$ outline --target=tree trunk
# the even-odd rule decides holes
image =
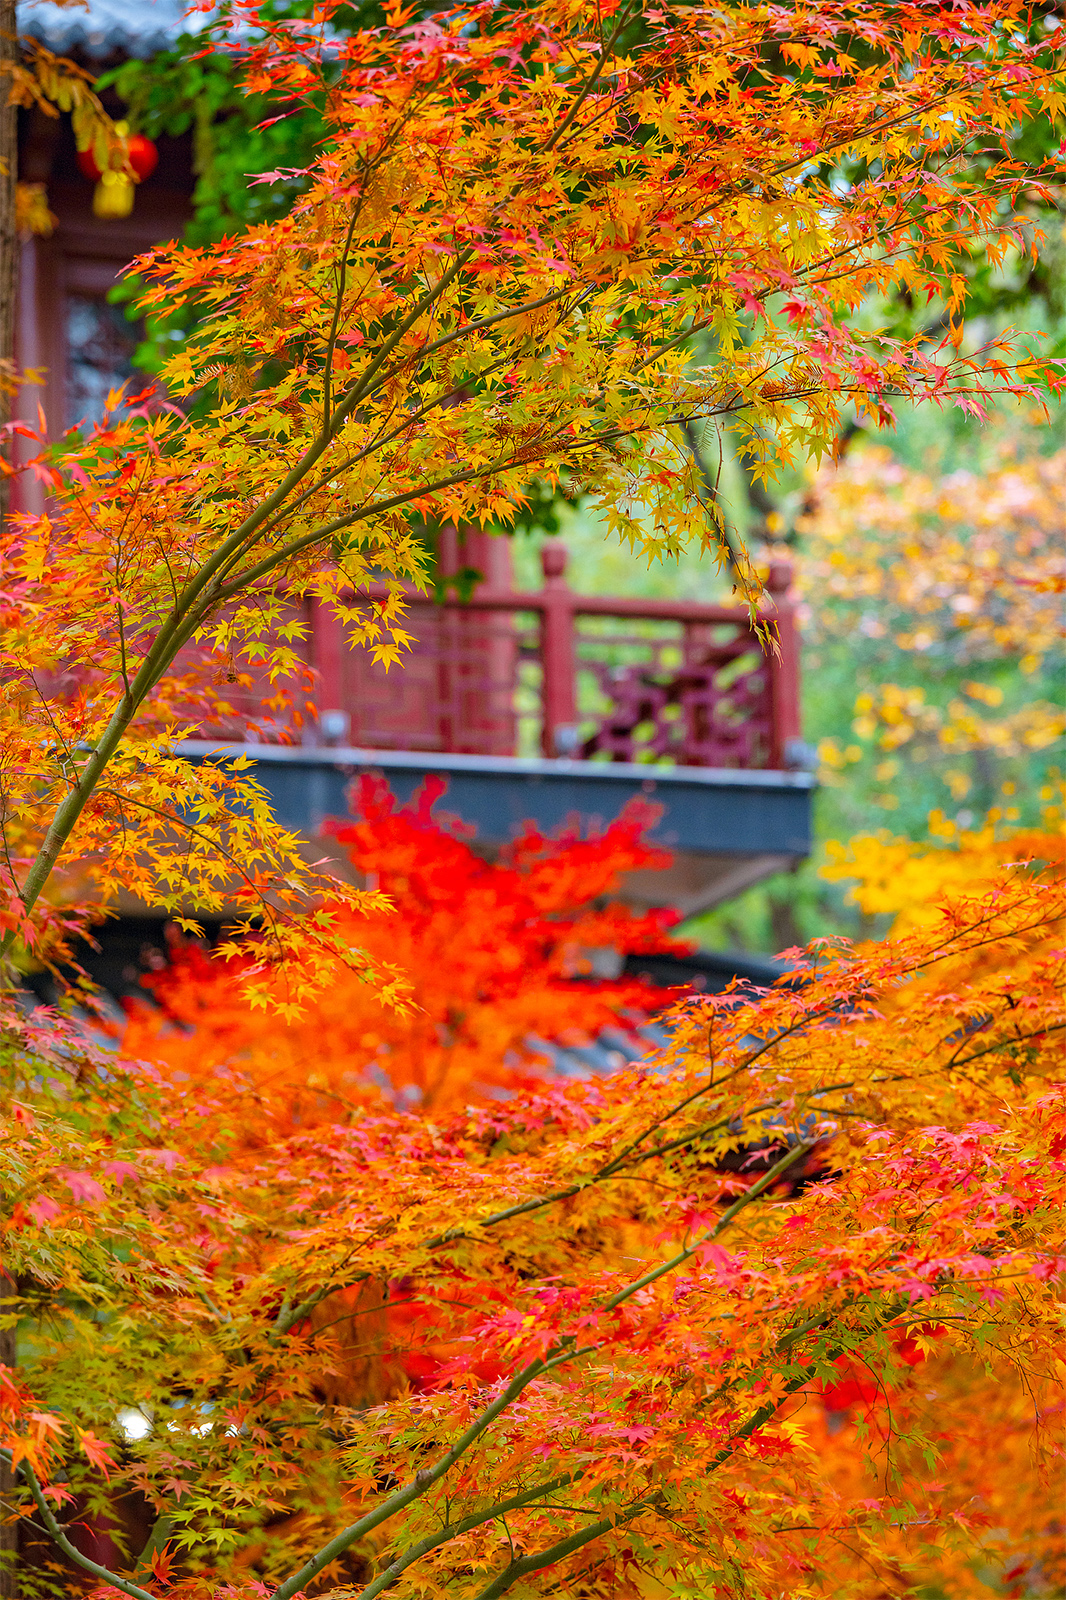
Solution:
[[[11,66],[17,59],[18,49],[16,30],[15,0],[0,0],[0,426],[10,421],[13,414],[14,388],[14,357],[18,248],[16,220],[17,146],[17,108],[9,102],[13,85]],[[0,470],[0,530],[7,515],[11,480]],[[0,456],[11,461],[11,436],[4,435],[0,444]],[[0,1594],[9,1593],[0,1586]]]
[[[14,345],[16,305],[18,239],[16,221],[17,141],[17,108],[10,103],[13,84],[11,65],[17,58],[15,0],[0,0],[0,426],[12,419],[15,390]],[[0,1457],[0,1598],[15,1600],[18,1594],[18,1525],[7,1518],[13,1498],[14,1475],[6,1461]],[[0,1329],[0,1363],[13,1369],[16,1362],[15,1329]],[[11,479],[0,469],[0,536],[8,513]],[[11,440],[9,434],[0,436],[0,458],[11,460]],[[13,1282],[0,1271],[0,1298],[13,1292]]]

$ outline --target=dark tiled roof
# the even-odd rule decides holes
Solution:
[[[18,32],[32,36],[59,54],[73,54],[101,61],[117,54],[146,58],[173,45],[183,32],[195,32],[205,19],[200,13],[186,20],[186,0],[88,0],[88,4],[56,4],[51,0],[21,0],[17,7]]]

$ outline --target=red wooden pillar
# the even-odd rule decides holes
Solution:
[[[314,697],[319,712],[318,741],[328,745],[343,745],[350,742],[351,726],[350,712],[346,706],[344,674],[344,658],[349,649],[342,623],[330,607],[314,599],[309,602],[311,663],[317,674]]]
[[[512,613],[469,610],[452,602],[426,618],[426,631],[435,633],[438,655],[438,686],[440,749],[462,753],[514,756],[517,731],[515,701],[518,666],[518,644]],[[448,578],[467,568],[483,575],[474,593],[508,594],[512,588],[511,539],[470,527],[457,528],[449,524],[441,530],[439,549],[440,576]]]
[[[544,581],[541,620],[542,698],[543,715],[542,748],[546,757],[566,756],[575,754],[577,723],[575,687],[574,626],[574,596],[564,578],[568,553],[562,541],[549,539],[541,547],[541,562]]]
[[[483,585],[490,590],[509,590],[512,586],[512,567],[511,540],[505,536],[491,534],[472,526],[458,528],[449,522],[440,530],[438,555],[440,574],[443,578],[452,577],[465,567],[481,572]]]
[[[767,652],[771,697],[771,742],[770,767],[782,771],[789,766],[790,745],[800,739],[799,676],[799,638],[791,589],[793,570],[790,561],[772,561],[766,587],[775,607],[769,619],[776,623],[779,654]]]

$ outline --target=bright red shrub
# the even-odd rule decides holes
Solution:
[[[551,1062],[536,1040],[580,1048],[592,1044],[602,1029],[621,1030],[638,1050],[644,1047],[632,1029],[648,1019],[649,991],[638,979],[597,980],[590,969],[594,951],[616,955],[692,947],[669,936],[676,917],[669,910],[637,915],[612,898],[625,871],[665,864],[669,858],[642,840],[655,807],[634,803],[599,836],[546,838],[529,826],[496,861],[485,859],[459,825],[430,815],[445,786],[439,779],[428,782],[408,807],[398,807],[383,780],[364,777],[354,789],[356,820],[333,827],[355,871],[390,900],[394,909],[363,916],[340,907],[335,932],[367,952],[376,968],[396,968],[410,986],[402,1007],[391,1006],[354,973],[345,972],[303,1018],[287,1023],[250,1005],[233,972],[251,964],[250,956],[219,962],[196,943],[175,941],[170,967],[145,980],[159,1009],[135,1008],[122,1044],[131,1055],[148,1056],[179,1078],[229,1079],[237,1093],[254,1078],[259,1117],[254,1137],[314,1120],[347,1121],[353,1109],[417,1105],[434,1114],[551,1077]]]

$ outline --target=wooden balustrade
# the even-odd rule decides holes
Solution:
[[[517,591],[508,583],[509,564],[499,561],[469,598],[439,600],[411,588],[405,626],[416,642],[387,672],[364,646],[352,646],[330,609],[312,602],[305,607],[305,655],[316,685],[311,696],[319,712],[298,731],[283,715],[273,725],[263,707],[270,691],[255,681],[234,695],[232,719],[201,731],[210,736],[292,741],[369,749],[663,764],[716,768],[783,770],[799,764],[798,646],[789,563],[772,563],[762,618],[775,637],[776,649],[762,641],[744,607],[575,593],[566,580],[567,551],[560,540],[542,545],[543,588]],[[383,598],[387,591],[368,586],[367,601]]]
[[[542,545],[543,588],[524,592],[490,579],[468,599],[441,602],[412,589],[407,625],[417,641],[400,666],[386,672],[363,647],[349,647],[340,625],[324,607],[313,609],[309,653],[318,677],[318,742],[363,748],[427,750],[506,756],[530,754],[595,761],[641,761],[692,766],[783,769],[793,764],[799,738],[798,648],[789,564],[778,560],[770,569],[764,618],[776,634],[776,649],[764,647],[744,608],[686,602],[578,594],[566,582],[567,551],[560,540]]]

